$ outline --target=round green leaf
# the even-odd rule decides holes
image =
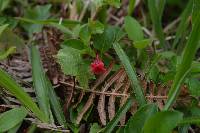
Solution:
[[[182,119],[183,118],[183,114],[177,111],[162,111],[164,112],[159,112],[154,115],[150,118],[148,119],[144,126],[144,133],[171,133],[171,132],[177,125]]]
[[[6,112],[2,113],[0,116],[0,132],[4,132],[14,127],[18,124],[25,118],[27,114],[27,110],[23,107],[19,108],[15,108]]]

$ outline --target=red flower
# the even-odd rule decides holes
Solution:
[[[103,73],[107,70],[106,69],[103,62],[99,57],[97,53],[96,58],[93,62],[92,62],[90,66],[91,70],[93,73],[98,75]]]

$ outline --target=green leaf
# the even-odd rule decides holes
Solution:
[[[134,115],[135,116],[131,116],[131,117],[127,123],[124,130],[125,133],[143,133],[143,127],[145,123],[148,119],[150,117],[155,114],[158,110],[157,106],[154,104],[148,104],[146,105],[145,105],[138,110]]]
[[[162,47],[166,47],[165,44],[165,39],[164,34],[162,28],[162,15],[165,3],[165,0],[148,0],[148,7],[150,14],[150,15],[153,25],[156,35],[160,42],[160,46]]]
[[[0,116],[0,132],[5,132],[10,129],[16,126],[21,122],[23,121],[23,120],[26,116],[28,112],[27,111],[24,107],[20,107],[22,108],[15,108],[6,112],[2,113]]]
[[[58,60],[58,62],[61,66],[63,72],[67,75],[76,76],[78,80],[82,87],[87,88],[88,86],[88,81],[90,77],[89,66],[83,60],[81,56],[81,51],[73,48],[68,47],[64,47],[66,48],[59,50],[59,51],[56,57]]]
[[[192,64],[191,69],[191,73],[195,73],[193,74],[198,73],[200,72],[200,62],[196,61],[193,61]]]
[[[188,84],[189,87],[188,88],[191,95],[196,96],[200,96],[200,81],[197,79],[191,78],[193,79],[189,79]]]
[[[42,122],[47,122],[47,118],[45,116],[43,112],[41,112],[41,111],[33,101],[31,97],[25,92],[24,91],[19,85],[19,84],[16,83],[7,73],[0,68],[0,86],[7,90],[9,92],[13,95],[26,107],[31,111],[32,111],[34,115],[38,117]]]
[[[122,116],[129,110],[133,102],[133,99],[131,98],[129,98],[126,102],[117,112],[114,118],[108,123],[106,127],[102,130],[100,130],[104,132],[102,133],[111,133],[112,131],[115,127],[119,121]]]
[[[198,0],[193,0],[193,4],[192,15],[192,23],[193,25],[198,17],[200,10],[200,1]]]
[[[85,45],[89,46],[89,44],[91,37],[91,32],[89,26],[86,24],[81,27],[79,35],[81,40],[83,41]]]
[[[199,126],[200,122],[200,117],[187,117],[189,118],[184,118],[183,120],[179,122],[180,125],[191,124],[198,124]]]
[[[108,4],[117,8],[119,8],[121,4],[120,0],[102,0],[107,4]]]
[[[195,22],[193,26],[192,31],[188,39],[186,46],[182,55],[181,62],[178,67],[177,70],[174,80],[174,81],[170,90],[168,96],[167,102],[164,108],[164,110],[167,110],[173,103],[177,97],[180,91],[180,87],[188,73],[190,72],[192,63],[194,57],[199,44],[200,38],[200,19],[200,13],[199,13]]]
[[[50,10],[51,6],[49,3],[48,5],[40,6],[39,5],[32,9],[30,9],[30,8],[25,11],[24,17],[28,19],[37,20],[43,20],[47,19],[50,15]],[[22,26],[28,33],[29,35],[30,38],[34,32],[35,33],[41,32],[43,26],[41,24],[37,24],[23,23]]]
[[[80,54],[80,50],[74,49],[75,48],[66,47],[63,49],[59,50],[59,51],[56,57],[57,57],[58,61],[59,65],[60,64],[63,71],[66,75],[76,76],[78,75],[79,67],[79,66],[82,61],[81,55]]]
[[[98,21],[95,21],[89,20],[88,24],[92,34],[99,34],[103,33],[104,29],[104,25]]]
[[[45,25],[51,25],[53,23],[57,23],[57,24],[61,21],[58,19],[44,19],[46,20],[41,19],[40,21],[40,19],[36,20],[31,18],[29,18],[15,17],[16,20],[24,21],[24,22],[36,24]],[[81,23],[81,22],[75,20],[65,19],[63,20],[62,21],[62,25],[67,27],[74,26],[75,26]]]
[[[37,125],[32,123],[27,130],[27,133],[35,133],[37,128]]]
[[[62,46],[63,48],[67,46],[68,47],[75,48],[73,49],[83,50],[84,49],[84,45],[82,41],[77,39],[67,39],[69,40],[65,40],[62,44]]]
[[[93,39],[94,43],[93,46],[102,53],[106,52],[108,49],[112,47],[112,43],[115,43],[113,42],[118,41],[125,35],[123,31],[118,27],[113,26],[110,26],[106,27],[104,32],[102,33],[104,34],[99,34],[95,35]]]
[[[3,24],[5,25],[0,26],[0,37],[3,32],[8,26],[8,24]]]
[[[135,95],[136,99],[140,106],[142,106],[146,103],[144,93],[143,95],[142,87],[140,85],[139,81],[138,81],[136,73],[134,69],[131,65],[129,60],[127,56],[124,52],[120,45],[118,43],[114,43],[113,46],[117,54],[118,55],[121,62],[124,67],[129,78],[131,80],[132,88],[131,92],[132,96]]]
[[[92,124],[92,125],[90,129],[90,132],[88,133],[99,133],[97,132],[101,130],[101,127],[96,123]]]
[[[152,43],[152,40],[150,39],[145,39],[143,40],[137,41],[133,43],[134,47],[139,49],[143,49],[147,47],[148,45]]]
[[[0,51],[3,52],[4,52],[10,47],[16,47],[19,52],[23,50],[22,49],[25,45],[24,40],[14,33],[10,28],[6,28],[3,32],[4,33],[0,35]],[[12,49],[14,48],[10,48]]]
[[[181,15],[181,20],[179,25],[176,31],[177,31],[176,34],[173,44],[173,48],[175,48],[177,44],[182,36],[182,35],[185,31],[188,26],[189,26],[189,22],[188,19],[191,14],[192,10],[193,0],[190,0],[187,5],[187,6]]]
[[[49,96],[51,108],[52,108],[55,116],[56,116],[57,120],[60,125],[65,127],[66,128],[68,126],[66,122],[65,116],[64,115],[64,111],[63,113],[62,108],[61,106],[58,98],[50,81],[46,78],[46,81],[49,87],[48,86],[49,90]]]
[[[183,114],[177,111],[162,111],[164,112],[159,112],[154,115],[147,120],[144,126],[144,133],[171,133],[171,132],[178,124],[182,119],[183,118]]]
[[[59,124],[63,126],[67,127],[67,125],[62,108],[59,102],[58,97],[57,97],[53,87],[52,87],[51,83],[47,77],[46,76],[42,67],[40,56],[40,54],[38,50],[37,51],[36,46],[32,46],[31,51],[32,49],[31,59],[32,57],[32,61],[33,79],[34,83],[38,85],[35,85],[36,92],[40,93],[38,98],[43,95],[42,99],[37,100],[42,102],[45,104],[46,107],[41,107],[44,108],[44,111],[49,111],[46,113],[51,113],[50,110],[49,105],[48,105],[50,100],[51,109],[52,108],[57,119]],[[45,106],[44,105],[41,105],[41,106]],[[40,100],[45,100],[43,101]]]
[[[92,1],[94,6],[95,8],[96,6],[96,9],[101,7],[105,5],[109,5],[113,6],[117,8],[119,8],[121,4],[120,0],[94,0],[96,1]]]
[[[144,37],[141,25],[136,21],[138,20],[136,20],[132,17],[130,16],[126,16],[125,19],[125,24],[124,24],[126,32],[127,32],[129,38],[134,41],[140,41],[144,39]]]
[[[19,123],[14,127],[10,129],[9,130],[7,133],[17,133],[17,132],[21,126],[23,122],[23,121]]]
[[[64,33],[68,35],[74,36],[73,35],[75,34],[67,28],[67,26],[69,27],[73,26],[77,24],[79,24],[79,22],[77,21],[68,20],[64,20],[62,24],[58,24],[58,20],[46,19],[48,20],[36,20],[25,18],[16,17],[18,18],[15,18],[23,22],[32,23],[38,25],[48,25],[54,27],[58,29]]]
[[[49,87],[46,81],[46,76],[45,78],[44,69],[43,71],[42,66],[40,58],[40,54],[36,46],[32,45],[30,49],[31,53],[31,58],[32,72],[33,82],[35,91],[37,98],[38,103],[40,108],[45,114],[47,118],[50,118],[51,111],[50,111],[49,94]]]
[[[136,0],[129,0],[128,9],[128,15],[130,15],[131,16],[134,10],[136,2]]]
[[[0,0],[0,12],[1,12],[7,8],[8,8],[11,0]]]
[[[4,52],[0,52],[0,60],[2,60],[6,58],[11,54],[15,53],[16,51],[16,47],[10,47],[9,49]]]
[[[156,65],[154,66],[152,66],[149,71],[148,76],[149,79],[154,81],[155,82],[156,82],[159,75],[159,71]]]
[[[12,29],[16,28],[17,24],[18,24],[18,20],[17,20],[14,18],[10,16],[8,16],[2,15],[4,16],[0,16],[0,25],[3,25],[8,24],[9,26],[8,27]]]

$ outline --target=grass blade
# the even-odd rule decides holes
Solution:
[[[131,65],[129,60],[127,56],[121,47],[118,43],[114,43],[113,46],[116,52],[119,57],[119,58],[123,65],[126,71],[128,76],[131,81],[132,87],[132,97],[135,94],[136,99],[141,107],[142,106],[145,104],[146,104],[145,97],[143,93],[142,89],[138,80],[137,79],[136,73],[132,66]]]
[[[44,69],[43,71],[40,58],[40,54],[38,50],[35,45],[32,45],[30,51],[31,49],[31,60],[32,70],[33,82],[35,91],[37,98],[38,103],[40,108],[45,114],[49,122],[50,114],[51,116],[50,107],[48,91],[48,87],[49,87],[47,83],[45,78],[46,78],[44,74]]]
[[[160,19],[160,21],[161,21],[164,9],[166,1],[167,0],[157,0],[156,3],[156,7],[157,7]]]
[[[174,81],[168,95],[168,99],[166,104],[164,108],[164,110],[167,110],[173,103],[178,95],[180,91],[180,86],[181,84],[184,80],[189,71],[190,71],[192,63],[194,57],[199,44],[200,38],[200,19],[200,12],[197,17],[188,40],[186,46],[182,55],[182,59],[181,62],[178,67],[177,72],[175,76]]]
[[[192,16],[192,23],[193,25],[196,20],[200,11],[200,1],[198,0],[192,0],[193,2]]]
[[[46,122],[47,120],[44,114],[33,101],[31,97],[25,92],[24,91],[19,85],[19,84],[16,83],[7,73],[0,68],[0,86],[1,86],[12,94],[24,105],[34,113],[34,115],[38,117],[41,121]]]
[[[164,1],[166,0],[159,0],[164,2],[162,2],[155,3],[158,1],[154,0],[148,0],[148,6],[150,13],[151,18],[153,25],[156,35],[160,42],[160,46],[166,48],[165,43],[165,39],[162,27],[162,15],[164,8],[165,3]],[[159,6],[159,9],[158,9],[157,5]],[[159,3],[159,5],[158,4]]]
[[[179,122],[180,125],[191,124],[200,124],[200,117],[192,117],[188,118],[184,118],[181,122]]]
[[[131,0],[129,1],[128,10],[128,15],[130,15],[131,16],[134,10],[136,2],[136,0]]]
[[[40,24],[47,25],[53,23],[57,23],[58,25],[60,20],[56,19],[52,19],[42,20],[36,20],[25,18],[20,17],[16,17],[17,20],[23,21],[36,24]],[[71,26],[76,25],[81,23],[81,22],[73,20],[70,20],[64,19],[62,22],[63,25],[66,26]]]
[[[46,76],[43,70],[42,66],[39,52],[36,46],[32,46],[31,49],[32,53],[31,55],[32,59],[33,79],[36,91],[38,98],[38,103],[40,100],[41,108],[47,113],[46,115],[48,116],[50,112],[48,111],[50,110],[49,105],[49,100],[50,102],[51,108],[52,108],[57,119],[60,125],[64,125],[66,128],[67,126],[63,111],[62,112],[62,108],[56,95],[50,81],[49,80]]]
[[[17,19],[21,21],[27,22],[28,23],[39,24],[52,26],[60,30],[64,33],[69,35],[73,35],[73,32],[64,26],[67,25],[74,25],[80,23],[76,21],[66,20],[64,22],[65,25],[62,24],[62,25],[58,23],[55,23],[58,21],[54,20],[35,20],[24,18],[22,18],[18,17]]]
[[[114,118],[109,122],[105,128],[104,130],[103,128],[103,132],[106,133],[111,133],[112,131],[115,127],[119,121],[122,116],[129,110],[133,102],[133,98],[129,98],[126,102],[117,112]]]
[[[187,6],[183,12],[181,16],[181,21],[177,29],[176,35],[173,43],[173,49],[177,47],[176,46],[180,39],[182,35],[188,26],[189,25],[189,21],[187,20],[190,15],[192,11],[192,7],[193,3],[192,5],[193,1],[191,0],[190,0],[187,5]]]
[[[23,121],[23,120],[26,116],[28,112],[27,111],[24,107],[20,107],[22,108],[15,108],[1,114],[0,117],[0,132],[5,132],[12,128],[13,128]]]
[[[63,112],[62,109],[61,105],[60,105],[58,97],[57,97],[55,92],[49,80],[47,78],[46,82],[48,82],[49,88],[49,93],[51,108],[53,109],[54,115],[55,115],[57,119],[59,124],[62,125],[64,125],[64,127],[67,127],[67,125],[65,117]]]

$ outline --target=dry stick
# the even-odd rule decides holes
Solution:
[[[89,98],[86,103],[82,110],[81,111],[78,115],[77,120],[76,118],[76,123],[79,124],[82,119],[84,114],[85,114],[92,104],[95,97],[95,93],[92,93],[89,97]],[[102,83],[111,71],[113,67],[114,63],[113,61],[109,66],[106,72],[100,76],[97,80],[95,84],[92,88],[91,90],[93,91],[94,90]]]
[[[130,80],[127,80],[129,81],[125,84],[123,94],[127,94],[128,90],[129,89],[131,84]],[[127,101],[128,97],[122,97],[122,99],[120,101],[120,107],[122,107],[126,101]],[[122,118],[120,120],[120,124],[123,125],[125,124],[126,119],[126,115],[122,116]]]
[[[16,108],[21,106],[17,105],[6,105],[2,104],[1,106],[0,104],[0,107],[7,108]]]
[[[112,96],[113,95],[121,97],[123,96],[124,97],[128,97],[131,95],[129,94],[124,94],[118,93],[114,93],[107,91],[109,92],[103,92],[86,89],[81,88],[83,87],[78,86],[77,85],[75,89],[79,90],[83,90],[87,92],[94,93],[96,93],[98,95],[104,94],[105,95]],[[147,98],[160,99],[167,99],[167,96],[150,96],[152,97],[148,96],[144,96]],[[59,83],[61,83],[65,85],[72,86],[74,86],[72,84],[60,81]]]
[[[95,93],[97,94],[95,95],[99,95],[103,94],[109,96],[110,96],[114,95],[118,97],[123,97],[121,96],[125,97],[129,97],[129,94],[128,94],[114,93],[109,91],[105,92],[91,90],[89,89],[85,89],[79,86],[75,86],[77,87],[75,89],[79,90],[83,91],[82,90],[86,92]],[[72,84],[60,81],[59,83],[69,86],[73,87],[71,86],[74,86]]]
[[[163,90],[164,92],[164,88],[160,83],[157,88],[158,88],[157,95],[158,96],[162,96]],[[162,110],[164,106],[163,99],[157,99],[156,101],[158,105],[159,109],[161,109]]]
[[[37,119],[30,118],[26,118],[23,120],[30,121],[32,123],[36,124],[38,128],[45,129],[49,130],[54,131],[65,133],[70,133],[70,130],[65,130],[61,129],[64,127],[62,126],[58,126],[51,124],[43,123],[37,120]]]
[[[100,120],[103,126],[104,125],[105,127],[106,123],[106,119],[105,104],[105,95],[100,95],[98,104],[97,109],[99,114]],[[101,92],[105,92],[117,79],[119,79],[122,74],[124,70],[120,69],[120,70],[116,72],[116,73],[109,78],[107,82],[104,83],[106,84],[102,87]]]
[[[182,19],[179,17],[177,18],[165,27],[163,31],[166,33],[171,29],[175,27],[173,26],[177,26],[175,25]]]
[[[72,4],[72,5],[69,6],[70,12],[70,17],[69,18],[73,20],[77,20],[78,14],[77,16],[76,4],[76,0],[74,0]]]
[[[108,108],[108,114],[110,115],[108,115],[110,120],[112,120],[115,115],[115,99],[116,95],[112,95],[109,97]],[[113,89],[112,93],[116,93],[122,86],[124,83],[123,82],[126,76],[126,74],[124,71],[121,77],[120,77],[114,87],[114,91]]]
[[[150,97],[154,96],[155,83],[154,85],[153,81],[150,81],[149,86],[149,95],[150,99],[149,97],[148,100],[149,102],[153,102],[154,99]]]

